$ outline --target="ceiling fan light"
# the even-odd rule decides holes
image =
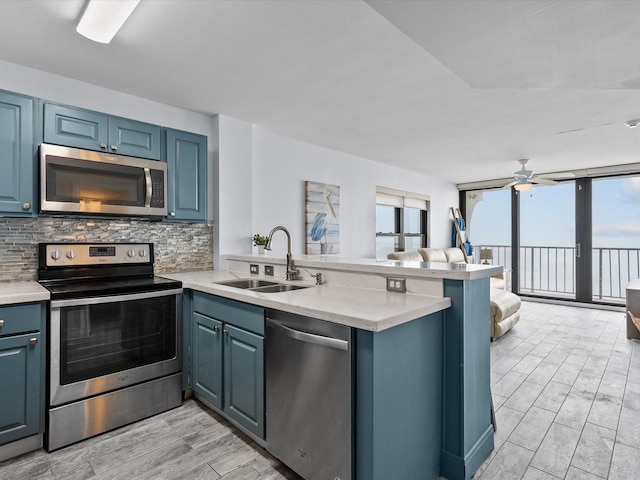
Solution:
[[[526,191],[531,189],[532,188],[532,184],[528,182],[522,182],[524,183],[519,183],[515,184],[513,188],[518,191]]]
[[[138,4],[140,0],[91,0],[88,4],[82,17],[77,26],[76,31],[87,38],[96,42],[101,43],[108,44],[126,21]]]

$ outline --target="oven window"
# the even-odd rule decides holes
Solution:
[[[174,358],[176,354],[176,295],[169,295],[154,298],[60,308],[60,329],[61,346],[60,360],[60,384],[64,385]]]

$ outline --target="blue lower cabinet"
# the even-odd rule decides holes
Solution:
[[[224,411],[232,418],[258,436],[264,439],[264,364],[263,337],[227,324],[224,331],[224,373],[225,383],[224,388],[225,394]]]
[[[264,312],[262,308],[198,292],[192,292],[191,309],[191,350],[190,385],[198,399],[236,423],[247,432],[260,439],[264,439],[265,431],[264,392]]]
[[[41,352],[42,344],[39,332],[0,338],[0,446],[41,432],[40,412],[41,408]]]
[[[193,315],[192,346],[192,388],[210,407],[222,408],[222,324],[223,323],[194,311]]]

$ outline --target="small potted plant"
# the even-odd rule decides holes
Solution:
[[[253,245],[258,247],[258,254],[264,254],[265,252],[265,248],[268,242],[268,238],[259,234],[256,234],[252,237]]]

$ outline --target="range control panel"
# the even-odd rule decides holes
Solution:
[[[147,264],[153,262],[152,255],[153,244],[149,243],[128,243],[106,244],[87,244],[59,243],[57,244],[48,244],[44,245],[45,249],[46,265],[49,267],[54,266],[86,266],[108,264],[108,265],[123,264]]]

